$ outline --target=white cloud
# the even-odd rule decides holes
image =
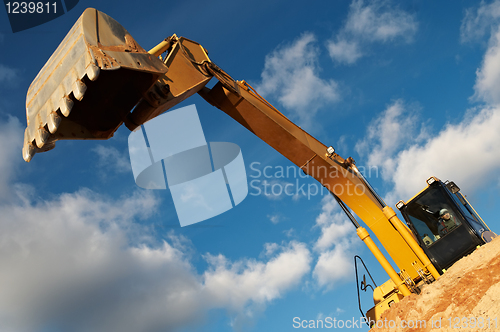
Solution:
[[[267,216],[269,219],[273,224],[277,224],[281,219],[280,215],[276,215],[276,214],[274,215],[267,215]]]
[[[23,141],[23,126],[17,118],[9,116],[6,122],[0,121],[0,140],[1,144],[0,153],[0,198],[2,201],[11,197],[10,186],[12,180],[16,174],[17,165],[23,162],[21,152]]]
[[[419,123],[400,100],[389,107],[369,126],[366,138],[358,143],[356,147],[360,155],[367,155],[368,164],[382,168],[382,178],[392,184],[393,188],[391,192],[386,195],[385,201],[391,205],[400,199],[407,200],[424,187],[426,179],[433,175],[444,180],[454,180],[462,187],[472,190],[484,183],[489,176],[493,176],[500,167],[500,130],[500,110],[497,106],[485,107],[478,111],[471,110],[461,122],[456,124],[448,124],[436,134],[432,135],[423,126],[419,128],[413,124]]]
[[[266,56],[265,63],[265,67],[261,75],[262,80],[258,87],[258,91],[265,96],[274,96],[284,107],[292,112],[292,118],[297,119],[302,126],[309,126],[314,116],[320,107],[339,100],[338,85],[334,80],[327,80],[320,78],[319,74],[321,70],[318,64],[318,57],[319,51],[315,45],[316,39],[314,35],[310,33],[306,33],[289,45],[284,45],[277,48],[270,54]]]
[[[296,231],[295,230],[294,228],[289,228],[291,229],[285,230],[282,232],[284,233],[286,237],[291,238],[289,237],[295,236]]]
[[[204,297],[213,307],[226,308],[230,312],[237,312],[232,322],[233,329],[238,331],[249,325],[252,317],[264,310],[266,304],[282,296],[285,292],[298,285],[304,276],[308,274],[310,270],[311,258],[310,253],[305,244],[293,241],[286,245],[281,246],[266,244],[266,252],[270,254],[269,249],[276,255],[266,263],[246,259],[231,263],[222,255],[216,256],[207,255],[206,259],[211,266],[204,274]]]
[[[316,226],[321,227],[321,234],[314,246],[315,250],[321,252],[330,248],[338,243],[345,238],[352,235],[354,227],[350,221],[348,221],[344,212],[338,210],[338,204],[334,198],[327,195],[322,201],[322,211],[316,219]]]
[[[478,69],[475,87],[476,97],[483,99],[489,105],[470,111],[459,124],[449,124],[437,135],[429,139],[422,145],[414,145],[398,153],[393,179],[395,186],[394,193],[406,198],[411,197],[415,191],[422,187],[423,181],[433,174],[444,180],[448,179],[456,181],[459,186],[472,190],[478,188],[492,178],[498,179],[497,173],[500,168],[500,130],[500,110],[498,94],[500,90],[497,86],[500,82],[500,68],[497,64],[500,60],[499,42],[500,38],[500,28],[496,26],[489,42],[489,47],[485,54],[481,68]],[[497,7],[487,9],[494,13]]]
[[[366,135],[364,139],[357,142],[355,149],[362,156],[367,156],[366,163],[370,166],[382,167],[382,175],[386,180],[390,178],[393,170],[395,153],[399,151],[409,143],[421,141],[427,134],[424,126],[420,122],[417,115],[417,107],[413,105],[407,105],[401,100],[396,100],[391,104],[368,126]]]
[[[279,245],[276,243],[266,243],[264,246],[265,250],[265,254],[266,256],[270,256],[276,252],[279,248]]]
[[[344,39],[340,39],[336,41],[331,40],[327,41],[327,47],[330,57],[334,59],[340,63],[352,64],[356,62],[360,58],[363,56],[359,48],[360,48],[358,43],[354,41],[347,41]]]
[[[107,170],[111,170],[115,172],[122,173],[126,173],[131,172],[131,165],[130,160],[126,154],[119,151],[114,147],[101,145],[97,145],[97,146],[91,150],[96,153],[98,157],[97,166],[101,168],[105,168]]]
[[[144,246],[129,246],[130,241],[144,241],[140,227],[131,223],[132,219],[145,217],[144,211],[153,211],[158,202],[151,195],[138,193],[120,201],[107,201],[89,191],[82,191],[74,194],[66,194],[53,201],[27,203],[18,206],[4,205],[0,207],[0,264],[5,267],[0,272],[0,331],[37,331],[45,326],[58,326],[63,330],[86,331],[132,330],[153,331],[158,324],[168,322],[174,325],[179,319],[175,312],[176,306],[161,315],[148,313],[146,308],[173,306],[167,302],[167,295],[176,295],[176,289],[168,288],[169,278],[178,279],[189,283],[190,271],[182,261],[180,252],[166,243],[152,250]]]
[[[252,321],[254,314],[298,284],[310,271],[310,252],[303,243],[293,242],[281,245],[269,243],[264,246],[266,261],[246,259],[231,262],[221,255],[217,256],[205,255],[210,267],[202,274],[197,273],[190,260],[193,249],[188,240],[170,232],[165,241],[158,242],[147,226],[136,221],[153,216],[159,202],[149,191],[139,191],[128,197],[113,201],[85,189],[73,194],[64,194],[52,200],[35,201],[29,197],[22,197],[21,203],[9,204],[4,201],[0,206],[0,265],[6,267],[0,270],[0,331],[33,332],[46,328],[76,331],[172,331],[199,323],[211,309],[226,309],[233,318],[234,328]]]
[[[461,26],[461,38],[462,42],[481,41],[485,35],[490,35],[488,44],[488,48],[484,57],[482,65],[477,71],[477,75],[475,87],[475,93],[474,98],[477,100],[482,100],[491,105],[500,103],[500,98],[498,95],[500,91],[499,85],[500,81],[500,66],[498,65],[500,58],[500,0],[496,0],[488,4],[483,0],[477,9],[471,8],[467,10]]]
[[[5,66],[1,64],[0,65],[0,83],[5,82],[10,82],[17,78],[17,72],[16,70]]]
[[[348,17],[345,24],[335,37],[326,43],[331,58],[335,61],[342,63],[352,64],[362,57],[363,53],[361,49],[372,43],[377,42],[385,43],[390,41],[401,40],[405,42],[411,42],[418,28],[418,23],[414,15],[400,9],[389,1],[381,0],[370,1],[366,2],[362,0],[353,0],[350,6]]]
[[[500,169],[500,132],[500,107],[488,107],[483,109],[478,113],[467,117],[460,123],[455,125],[449,124],[436,136],[431,138],[421,145],[416,144],[398,153],[395,162],[394,172],[392,177],[394,184],[395,193],[402,199],[408,199],[424,186],[424,181],[433,174],[443,180],[455,180],[459,186],[473,190],[484,184],[486,180]]]
[[[351,33],[356,36],[370,40],[385,42],[400,38],[407,41],[412,40],[418,28],[418,24],[414,15],[412,15],[398,8],[388,1],[379,0],[369,1],[367,5],[364,0],[355,0],[351,3],[350,10],[345,28],[346,32]]]
[[[492,27],[498,25],[500,18],[500,1],[496,0],[488,4],[482,0],[476,10],[472,8],[467,9],[460,30],[461,42],[468,42],[480,40],[484,35],[489,32]]]
[[[155,211],[159,201],[145,191],[138,192],[127,198],[115,201],[104,198],[86,189],[74,194],[65,194],[52,201],[39,202],[27,201],[22,205],[0,205],[0,265],[7,267],[0,271],[0,331],[36,332],[45,327],[56,327],[62,330],[82,331],[172,331],[200,321],[212,308],[227,309],[236,324],[243,320],[247,322],[252,313],[263,308],[270,302],[282,296],[299,282],[310,270],[310,254],[304,243],[292,242],[284,245],[266,244],[265,249],[268,261],[246,259],[230,262],[223,256],[205,256],[210,267],[201,275],[196,272],[190,261],[186,240],[170,233],[168,241],[157,243],[146,227],[136,223],[136,219],[147,217],[143,211]]]
[[[462,188],[469,192],[480,187],[493,178],[498,180],[497,174],[500,169],[500,116],[500,106],[498,97],[500,78],[500,67],[496,65],[500,60],[499,42],[500,38],[500,28],[492,35],[481,68],[477,70],[476,88],[476,97],[482,98],[488,105],[470,109],[461,122],[454,124],[447,124],[436,135],[429,135],[424,131],[418,134],[418,127],[412,130],[410,126],[401,127],[405,120],[399,117],[405,112],[399,112],[393,121],[386,121],[390,118],[387,111],[375,120],[368,131],[367,138],[358,145],[370,154],[369,161],[379,164],[385,168],[383,174],[385,179],[393,183],[393,190],[387,196],[386,200],[390,205],[399,199],[409,199],[424,186],[426,179],[433,175],[444,180],[454,180]],[[403,128],[410,128],[409,132],[420,139],[412,141],[406,132],[402,132]]]
[[[353,269],[352,258],[353,254],[352,251],[357,244],[359,239],[355,234],[355,228],[347,218],[343,211],[340,210],[336,201],[332,196],[325,196],[322,201],[322,211],[316,219],[316,227],[320,227],[322,233],[314,245],[315,251],[319,252],[319,257],[313,271],[313,276],[319,286],[328,289],[332,289],[343,281],[349,280],[352,275]]]
[[[492,34],[489,42],[489,46],[483,60],[482,67],[477,72],[477,77],[475,87],[475,97],[483,100],[488,103],[497,105],[500,104],[500,28],[497,28],[496,32]]]
[[[288,289],[297,285],[302,278],[309,272],[311,259],[309,251],[303,243],[293,241],[285,246],[280,246],[280,252],[266,263],[253,260],[241,260],[230,264],[223,255],[215,256],[208,255],[206,258],[211,267],[204,273],[204,287],[214,305],[237,309],[242,309],[251,301],[259,304],[271,301],[281,296]],[[273,252],[277,251],[276,246],[272,246]]]
[[[352,251],[343,244],[337,244],[334,249],[321,253],[319,258],[314,268],[313,274],[319,286],[324,287],[327,289],[331,289],[339,285],[340,282],[350,280],[353,274]]]

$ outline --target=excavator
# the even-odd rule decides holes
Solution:
[[[357,234],[373,254],[390,278],[387,282],[375,288],[373,293],[374,307],[367,311],[366,317],[374,323],[393,304],[414,293],[418,294],[423,286],[436,280],[458,260],[494,238],[496,234],[490,230],[454,182],[440,180],[432,176],[427,180],[425,188],[408,201],[400,201],[395,205],[405,219],[403,223],[370,185],[351,158],[341,158],[332,146],[326,146],[291,121],[262,97],[246,81],[236,81],[209,58],[206,50],[199,43],[173,34],[148,51],[141,47],[123,26],[109,16],[93,8],[88,8],[83,13],[33,81],[28,90],[26,104],[27,122],[22,153],[25,161],[29,162],[36,153],[47,151],[55,147],[55,141],[73,139],[109,139],[123,123],[131,131],[140,129],[143,124],[197,93],[209,103],[227,114],[328,189],[356,228]],[[374,234],[399,270],[396,270],[373,240]],[[219,81],[209,89],[206,85],[214,77]],[[361,226],[354,215],[363,221],[365,227]]]

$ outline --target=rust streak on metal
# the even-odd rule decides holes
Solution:
[[[120,66],[119,65],[119,63],[113,57],[109,56],[104,53],[102,48],[93,45],[89,45],[89,47],[92,51],[97,62],[99,66],[100,67],[104,69],[110,67]]]
[[[125,42],[125,44],[119,45],[110,46],[106,46],[98,42],[97,45],[98,48],[104,51],[128,52],[133,53],[148,53],[145,49],[140,46],[129,34],[128,34],[124,36]]]

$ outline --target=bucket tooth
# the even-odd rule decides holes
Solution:
[[[47,126],[49,130],[52,134],[56,132],[62,119],[60,115],[56,112],[51,112],[47,120]]]
[[[66,117],[68,117],[74,104],[73,100],[67,96],[66,96],[62,98],[60,107],[59,107],[62,114]]]
[[[45,152],[53,149],[54,147],[55,149],[55,141],[47,141],[42,148],[39,148],[37,152]]]
[[[23,157],[23,158],[27,163],[31,160],[35,153],[35,148],[29,136],[28,129],[28,127],[25,131],[24,136],[24,142],[22,151]]]
[[[23,158],[26,162],[30,162],[35,153],[35,147],[30,143],[25,143],[22,150]]]
[[[42,148],[47,141],[48,138],[50,133],[43,127],[41,127],[36,131],[35,136],[35,138],[36,144],[38,148]]]
[[[73,93],[75,97],[78,101],[81,101],[83,98],[86,91],[87,87],[80,79],[77,79],[74,84],[73,89]]]
[[[87,68],[86,72],[87,76],[91,81],[95,81],[98,77],[100,73],[100,68],[94,64],[92,62]]]

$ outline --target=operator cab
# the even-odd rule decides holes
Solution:
[[[487,226],[461,193],[453,181],[444,183],[432,176],[427,182],[429,186],[405,204],[403,201],[398,202],[397,207],[422,248],[436,268],[441,273],[462,257],[470,253],[478,246],[490,241],[496,236]]]

